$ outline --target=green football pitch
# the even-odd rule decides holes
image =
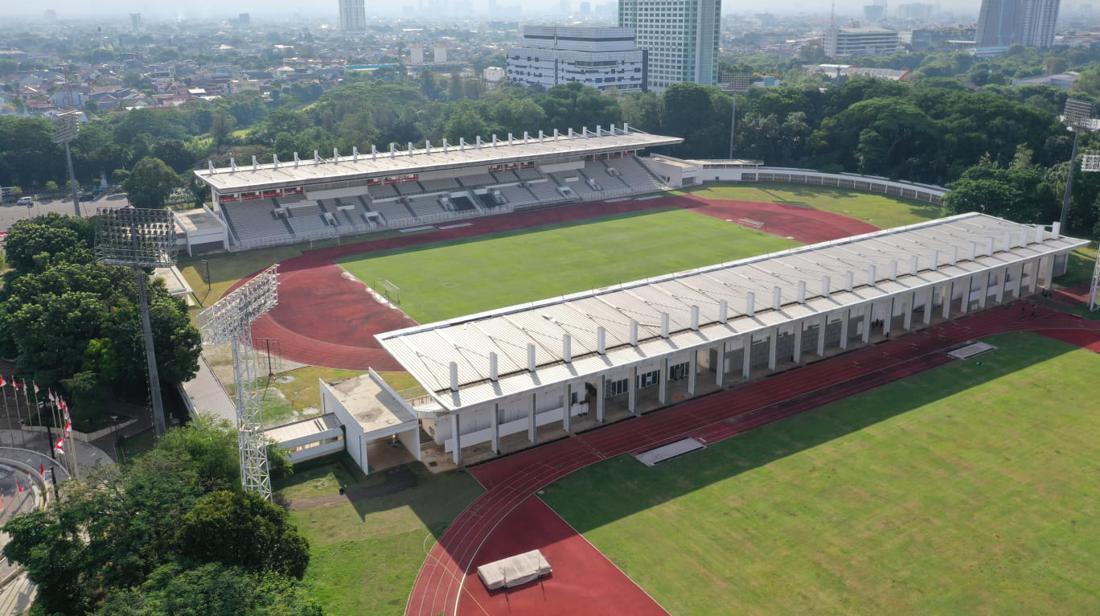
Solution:
[[[950,364],[713,445],[697,453],[648,469],[626,455],[580,471],[547,488],[544,497],[563,517],[673,614],[911,613],[915,614],[1100,613],[1100,459],[1095,455],[1100,433],[1096,378],[1100,362],[1096,354],[1032,334],[1008,334],[987,339],[999,349],[978,359]]]
[[[655,211],[486,236],[342,260],[344,269],[380,292],[384,280],[400,287],[400,308],[413,318],[425,323],[677,271],[785,249],[796,243],[694,212],[679,209]]]

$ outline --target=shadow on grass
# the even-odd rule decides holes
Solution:
[[[926,405],[1072,351],[1078,347],[1033,334],[1008,334],[988,339],[999,350],[965,362],[953,362],[877,388],[750,431],[711,445],[701,451],[651,467],[646,467],[631,456],[620,456],[575,473],[548,487],[543,498],[579,532],[584,533],[708,486],[853,433]],[[829,392],[814,392],[811,396],[820,397]]]

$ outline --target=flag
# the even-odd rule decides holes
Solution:
[[[7,386],[7,382],[5,378],[1,375],[0,376],[0,388],[2,388]]]
[[[22,493],[24,491],[23,487],[21,483],[17,483],[18,493]]]
[[[40,463],[40,467],[39,472],[40,470],[40,475],[44,477],[45,475],[45,470],[44,463]]]
[[[59,438],[54,445],[54,451],[58,454],[65,454],[64,445],[64,438]]]
[[[34,394],[37,396],[40,390],[38,385],[37,384],[37,383],[32,381]]]
[[[13,375],[12,382],[12,386],[15,391],[19,391],[20,387],[20,385],[18,381],[17,380],[16,376]]]

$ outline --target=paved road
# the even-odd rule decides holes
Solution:
[[[13,203],[0,205],[0,232],[6,232],[16,221],[41,215],[52,212],[69,215],[73,214],[73,205],[71,200],[52,200],[38,202],[32,207],[17,206]],[[99,207],[125,207],[128,203],[125,194],[104,195],[93,201],[87,201],[81,202],[82,215],[87,216],[93,215]]]

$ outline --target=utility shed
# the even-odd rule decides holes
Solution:
[[[331,383],[320,381],[322,411],[326,414],[332,414],[344,429],[347,452],[365,474],[414,460],[420,460],[419,423],[411,407],[372,370],[367,374]]]

